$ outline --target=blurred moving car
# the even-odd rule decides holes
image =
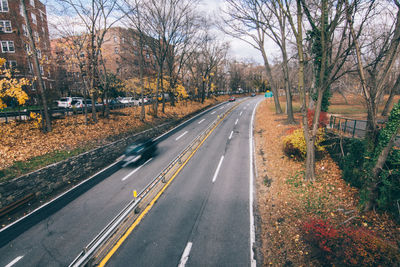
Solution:
[[[233,96],[229,98],[229,102],[232,102],[236,100],[237,99]]]
[[[157,144],[154,140],[150,139],[151,140],[146,140],[138,141],[134,143],[127,147],[124,155],[122,160],[121,161],[122,167],[124,167],[132,163],[137,163],[143,160],[145,160],[151,157],[156,153],[157,149]]]

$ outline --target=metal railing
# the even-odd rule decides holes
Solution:
[[[332,115],[330,118],[329,125],[330,128],[336,130],[343,132],[343,133],[348,134],[353,138],[361,138],[365,137],[367,131],[366,127],[367,125],[367,121],[365,120],[359,120],[348,118],[336,116]],[[396,145],[400,144],[400,136],[398,135],[395,142]],[[378,123],[383,126],[385,122],[383,121],[379,121]]]
[[[0,112],[0,122],[4,122],[7,123],[13,120],[21,120],[19,121],[27,120],[31,120],[30,113],[38,113],[42,115],[43,109],[33,109],[29,110],[24,108],[23,110],[11,111],[4,111]],[[57,107],[55,108],[49,108],[50,115],[53,117],[58,116],[72,116],[78,114],[85,114],[85,107],[75,108],[63,108]],[[119,109],[130,107],[134,106],[133,102],[128,104],[119,103],[119,104],[110,105],[110,110]],[[100,105],[96,105],[96,111],[98,112],[102,110],[103,106],[101,103]],[[87,109],[88,113],[92,113],[92,107],[88,105]]]
[[[125,233],[132,223],[136,221],[140,215],[140,211],[143,211],[146,207],[150,205],[154,198],[169,182],[190,157],[208,136],[218,125],[239,103],[237,103],[211,123],[206,130],[199,135],[174,159],[169,163],[167,167],[163,170],[140,192],[136,198],[131,201],[81,252],[69,266],[93,266],[105,256],[117,240]]]

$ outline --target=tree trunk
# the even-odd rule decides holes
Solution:
[[[276,87],[272,85],[273,78],[270,66],[264,49],[260,47],[262,55],[263,56],[264,64],[266,71],[268,79],[268,83],[271,85],[271,89],[273,93],[275,108],[276,115],[277,114],[282,114],[283,112],[280,105],[278,91]]]
[[[305,180],[310,181],[314,181],[315,179],[315,143],[316,137],[311,135],[309,135],[309,136],[306,140],[307,151],[306,158],[306,165]]]
[[[38,83],[38,90],[41,96],[42,106],[43,104],[43,109],[45,124],[44,132],[51,132],[52,129],[51,124],[51,118],[50,118],[48,106],[46,97],[45,93],[44,84],[42,77],[41,71],[40,70],[40,66],[38,58],[36,46],[33,38],[31,26],[29,21],[27,12],[25,2],[24,0],[20,0],[20,3],[23,9],[24,19],[27,28],[29,39],[30,46],[32,47],[33,57],[33,62],[34,72],[36,75]]]
[[[391,89],[389,97],[381,114],[383,116],[387,116],[389,111],[389,109],[393,102],[394,97],[399,90],[400,86],[400,75],[399,75],[394,85]]]
[[[365,210],[371,210],[376,201],[377,195],[377,188],[379,180],[379,176],[390,152],[394,144],[397,135],[400,129],[400,100],[392,110],[386,126],[382,131],[380,139],[378,144],[375,148],[373,159],[378,155],[378,156],[374,165],[371,172],[367,174],[368,183],[367,188],[367,199],[368,201],[364,207]],[[386,138],[389,137],[389,139]]]
[[[286,51],[282,51],[283,57],[283,69],[285,84],[286,101],[287,119],[288,124],[295,124],[295,122],[293,114],[292,99],[290,87],[289,73],[288,66],[288,62],[287,58]],[[282,47],[283,45],[286,50],[286,46],[285,41],[282,40]]]

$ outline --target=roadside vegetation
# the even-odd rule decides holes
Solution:
[[[40,129],[40,127],[34,119],[27,121],[15,121],[7,124],[3,123],[1,126],[0,145],[0,182],[10,179],[89,150],[97,146],[109,143],[118,139],[150,128],[163,123],[173,120],[178,120],[183,117],[209,106],[227,100],[229,96],[220,96],[206,99],[203,103],[192,101],[182,101],[177,103],[173,106],[167,105],[165,108],[165,113],[161,113],[155,118],[150,111],[151,106],[146,106],[147,113],[144,122],[140,118],[140,107],[130,107],[111,111],[109,118],[99,116],[99,122],[86,125],[84,115],[78,115],[70,116],[53,121],[53,130],[49,133],[44,133]]]
[[[317,156],[316,165],[316,178],[313,182],[304,180],[305,170],[304,155],[298,151],[305,150],[305,142],[296,139],[296,129],[301,129],[299,125],[289,125],[286,120],[286,116],[275,114],[273,104],[263,101],[258,107],[255,126],[256,152],[256,160],[258,172],[257,185],[257,197],[259,213],[261,220],[261,234],[263,245],[264,266],[394,266],[400,262],[400,211],[395,207],[399,197],[398,170],[399,161],[395,162],[394,154],[399,154],[400,149],[396,147],[384,170],[390,174],[379,186],[379,205],[373,210],[363,211],[362,187],[366,181],[362,179],[362,164],[357,165],[362,158],[362,139],[347,140],[346,157],[342,157],[338,143],[339,138],[332,139],[333,135],[323,129],[322,142],[316,145]],[[359,114],[360,118],[365,119],[365,108],[361,96],[350,95],[347,105],[339,95],[333,95],[331,108],[337,114],[345,116],[337,110],[357,109],[364,112]],[[294,114],[298,123],[301,119],[299,112]],[[292,141],[293,146],[288,148],[287,139]]]

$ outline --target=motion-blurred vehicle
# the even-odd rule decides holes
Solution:
[[[121,161],[122,167],[124,167],[130,164],[134,164],[147,159],[151,157],[156,153],[157,149],[157,143],[153,140],[149,139],[151,140],[146,140],[138,141],[132,144],[127,147],[124,155]]]
[[[233,102],[236,101],[236,98],[232,96],[232,97],[229,98],[229,102]]]

